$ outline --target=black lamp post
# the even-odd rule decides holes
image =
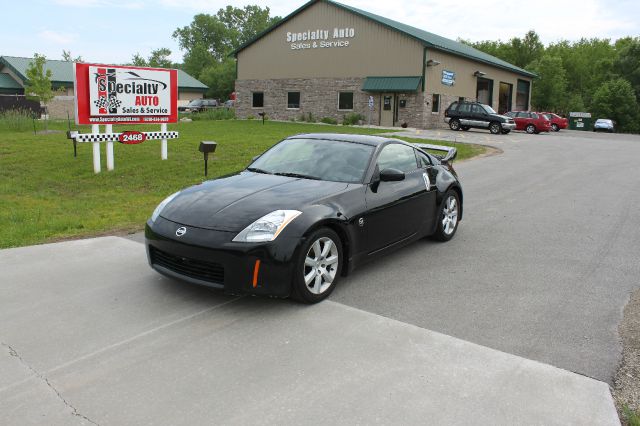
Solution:
[[[208,157],[209,153],[214,153],[216,149],[217,145],[217,143],[213,141],[202,141],[199,147],[199,151],[203,153],[204,155],[205,172],[205,176],[209,175],[208,174]]]

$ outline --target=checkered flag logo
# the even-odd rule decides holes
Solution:
[[[105,96],[101,96],[100,98],[94,101],[94,104],[99,108],[106,108],[110,109],[114,108],[118,108],[121,106],[122,102],[116,98],[114,97],[108,98]]]

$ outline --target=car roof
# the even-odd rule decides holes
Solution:
[[[394,142],[400,142],[404,143],[406,142],[396,139],[369,135],[347,134],[321,133],[310,133],[304,134],[294,135],[285,139],[306,139],[329,140],[365,144],[373,146],[378,146],[387,142],[393,141]]]

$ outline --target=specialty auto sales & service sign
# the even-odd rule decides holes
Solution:
[[[76,120],[77,124],[100,124],[173,123],[177,121],[177,70],[107,65],[75,63]]]

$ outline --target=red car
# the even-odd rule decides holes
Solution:
[[[530,134],[537,134],[541,132],[550,132],[552,128],[551,123],[542,113],[523,111],[513,111],[505,113],[505,115],[513,118],[516,124],[515,130],[523,130]]]
[[[561,117],[558,115],[554,113],[546,112],[541,113],[548,118],[551,122],[551,126],[553,131],[557,132],[561,129],[566,129],[568,126],[568,119],[566,118]]]

